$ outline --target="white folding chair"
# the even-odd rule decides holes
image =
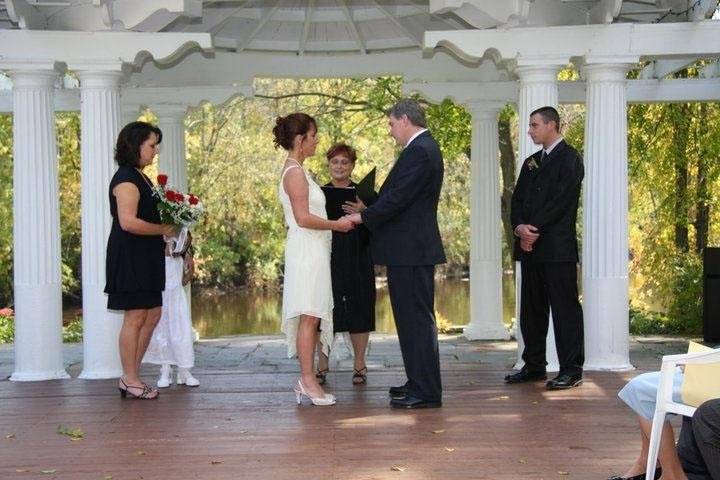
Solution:
[[[656,405],[652,423],[645,480],[654,479],[663,426],[666,414],[672,413],[690,417],[694,414],[696,407],[673,401],[673,381],[674,373],[678,365],[703,364],[716,363],[720,362],[720,349],[710,351],[663,356],[656,400]]]

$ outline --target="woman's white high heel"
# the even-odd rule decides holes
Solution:
[[[178,367],[177,378],[177,385],[184,385],[192,387],[197,387],[200,383],[190,372],[188,368],[182,368]]]
[[[311,401],[313,405],[320,406],[327,406],[336,404],[336,399],[334,395],[326,393],[323,397],[314,397],[309,394],[305,389],[300,379],[299,378],[294,388],[294,391],[296,395],[296,400],[299,406],[302,402],[302,397],[305,396]]]

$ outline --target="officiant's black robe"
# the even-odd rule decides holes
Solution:
[[[375,330],[375,308],[376,296],[374,270],[370,248],[369,232],[364,226],[360,225],[348,233],[332,232],[331,275],[334,304],[333,315],[334,332],[364,333]],[[356,186],[355,182],[351,182],[351,186]],[[333,186],[330,182],[325,186]]]

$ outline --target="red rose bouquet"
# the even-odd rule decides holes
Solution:
[[[162,223],[179,225],[188,228],[198,222],[204,213],[204,208],[202,203],[197,196],[190,194],[185,194],[173,189],[168,186],[168,175],[161,174],[157,176],[158,185],[154,186],[154,194],[158,201],[158,209],[160,213]]]

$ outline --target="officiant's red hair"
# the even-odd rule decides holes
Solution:
[[[327,151],[326,156],[327,160],[329,161],[333,158],[339,155],[345,156],[350,162],[355,163],[357,157],[355,149],[349,145],[341,142],[334,145]]]

